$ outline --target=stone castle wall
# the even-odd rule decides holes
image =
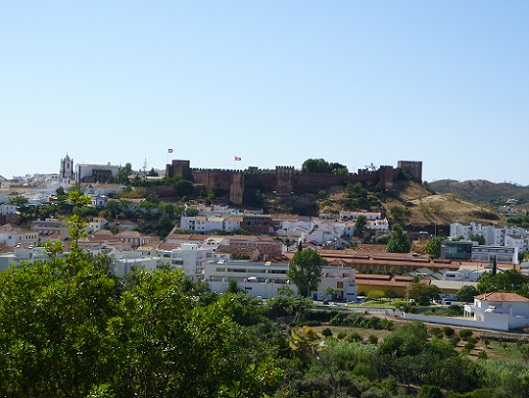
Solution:
[[[228,194],[231,202],[237,204],[242,204],[245,189],[257,189],[263,192],[274,192],[279,195],[287,195],[293,193],[312,193],[335,186],[344,186],[349,183],[364,183],[371,182],[375,184],[380,182],[384,190],[393,189],[394,182],[398,177],[400,171],[406,171],[416,181],[422,181],[422,161],[399,161],[397,169],[391,166],[382,166],[377,170],[360,170],[356,173],[351,173],[343,175],[338,175],[327,173],[302,173],[289,166],[277,166],[275,170],[260,170],[252,168],[245,171],[225,169],[192,169],[188,160],[173,160],[172,164],[166,166],[166,176],[171,177],[178,174],[195,183],[196,187],[207,192],[216,191]]]

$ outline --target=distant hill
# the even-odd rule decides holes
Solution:
[[[447,194],[451,193],[456,194],[461,199],[473,202],[496,205],[504,205],[509,198],[517,199],[519,204],[529,202],[529,188],[508,183],[495,183],[485,180],[472,180],[460,182],[453,180],[442,180],[429,183],[430,188],[440,194]]]
[[[460,222],[465,224],[473,221],[485,224],[502,224],[506,221],[504,217],[488,205],[477,203],[463,199],[460,195],[450,192],[446,194],[438,194],[424,185],[411,181],[397,181],[393,191],[377,195],[372,192],[367,192],[365,196],[371,210],[384,212],[392,223],[402,224],[407,230],[426,231],[433,233],[435,228],[442,229],[447,233],[451,223]],[[342,209],[349,209],[346,205],[359,196],[342,187],[336,187],[323,195],[309,194],[280,197],[269,195],[265,198],[265,209],[271,213],[289,213],[314,216],[320,211],[337,216]],[[352,209],[359,210],[366,208],[359,207]]]
[[[503,224],[505,220],[503,216],[488,206],[470,201],[452,193],[443,194],[433,193],[422,185],[411,182],[399,182],[396,186],[395,196],[386,200],[384,206],[389,217],[394,219],[399,216],[402,220],[394,220],[412,229],[421,229],[430,231],[435,227],[443,227],[446,233],[450,223],[459,222],[465,224],[473,221],[485,224]]]

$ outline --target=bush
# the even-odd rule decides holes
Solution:
[[[453,336],[455,332],[456,331],[452,328],[448,326],[445,326],[443,330],[444,330],[444,332],[445,336],[449,338]]]
[[[474,349],[475,348],[475,344],[468,342],[467,342],[464,347],[466,350],[470,351]]]
[[[473,332],[471,329],[462,329],[461,331],[460,329],[459,335],[462,339],[466,341],[472,336]]]
[[[362,341],[362,337],[359,333],[355,332],[353,332],[347,339],[348,341],[355,342]]]
[[[371,344],[375,345],[378,344],[378,337],[374,335],[370,335],[368,338],[368,342]]]
[[[476,343],[477,345],[478,339],[475,337],[473,336],[469,338],[466,340],[470,343],[475,345]]]
[[[322,330],[321,334],[325,337],[329,337],[333,335],[333,334],[330,328],[326,328]]]
[[[340,332],[337,334],[337,338],[340,340],[342,340],[347,337],[347,333],[345,332]]]
[[[426,385],[421,386],[421,387],[417,396],[417,398],[443,398],[444,396],[441,390],[438,386]]]
[[[461,340],[459,336],[455,336],[455,335],[450,338],[450,343],[455,346],[457,346],[457,345]]]
[[[433,327],[430,331],[433,337],[434,336],[440,338],[442,338],[443,331],[442,329],[437,327]]]

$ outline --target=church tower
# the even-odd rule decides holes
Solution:
[[[60,178],[65,179],[72,179],[74,178],[74,174],[73,159],[71,159],[67,154],[66,157],[62,159],[61,160],[60,174]]]

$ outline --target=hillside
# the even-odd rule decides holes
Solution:
[[[495,183],[485,180],[472,180],[460,182],[453,180],[440,180],[429,184],[430,188],[440,194],[445,194],[454,193],[461,199],[473,202],[490,204],[495,205],[504,205],[508,199],[512,198],[516,199],[521,203],[529,202],[529,188],[508,183]]]
[[[402,218],[401,223],[413,229],[422,229],[429,230],[435,227],[443,227],[447,228],[450,224],[455,222],[466,223],[473,221],[488,224],[500,224],[504,222],[504,218],[495,211],[485,206],[461,199],[456,195],[450,193],[446,194],[433,194],[423,186],[419,184],[411,182],[400,182],[397,186],[396,194],[391,198],[386,201],[385,205],[388,215],[395,220],[395,215]]]
[[[435,227],[448,231],[448,226],[455,222],[468,223],[473,221],[485,224],[501,224],[505,222],[504,217],[484,204],[477,204],[463,199],[454,193],[440,194],[434,193],[425,186],[411,181],[398,181],[393,191],[386,194],[375,193],[364,190],[361,197],[357,194],[341,187],[336,187],[328,191],[325,196],[318,194],[293,195],[286,197],[279,197],[272,195],[267,195],[264,200],[267,212],[274,213],[290,213],[304,215],[316,216],[320,210],[326,213],[338,215],[341,210],[368,210],[385,212],[390,220],[400,224],[411,230],[425,230],[433,232]]]

